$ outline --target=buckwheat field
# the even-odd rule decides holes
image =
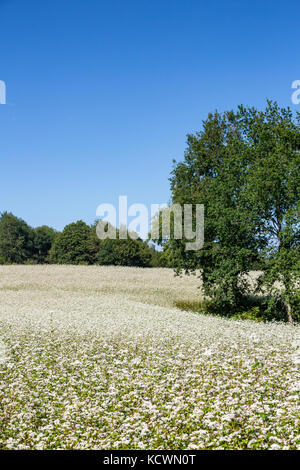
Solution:
[[[199,279],[192,277],[175,278],[172,270],[86,266],[0,266],[0,448],[7,449],[300,449],[299,354],[300,327],[276,323],[268,324],[234,320],[180,311],[174,307],[174,301],[201,298]]]

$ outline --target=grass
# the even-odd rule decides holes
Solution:
[[[216,312],[215,309],[212,309],[209,303],[204,301],[194,301],[180,300],[174,302],[174,306],[182,311],[186,311],[203,314],[212,314],[225,317],[230,317],[236,320],[250,320],[258,322],[267,321],[267,318],[265,318],[261,309],[260,306],[245,307],[241,308],[234,313],[230,312]]]

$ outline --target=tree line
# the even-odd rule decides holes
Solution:
[[[0,264],[45,264],[49,263],[60,264],[89,265],[93,264],[146,267],[154,267],[167,266],[167,259],[151,245],[139,238],[135,239],[120,239],[118,229],[116,239],[108,239],[100,240],[96,233],[96,223],[89,225],[81,220],[67,225],[59,232],[46,225],[35,228],[31,227],[23,220],[8,212],[3,212],[0,216]]]

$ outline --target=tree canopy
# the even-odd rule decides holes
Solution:
[[[34,244],[34,233],[31,227],[23,220],[15,216],[11,213],[3,212],[0,218],[0,255],[2,262],[9,263],[23,263],[32,255]]]
[[[57,234],[57,232],[52,228],[44,225],[34,229],[34,259],[39,263],[48,263],[50,260],[50,256],[49,258],[51,248]]]
[[[86,223],[81,220],[67,225],[63,230],[56,238],[50,252],[50,261],[60,264],[88,264],[90,260],[89,253],[87,249],[87,242],[90,236],[91,228]]]
[[[203,124],[203,129],[195,134],[188,135],[184,161],[175,164],[171,176],[172,204],[205,204],[205,244],[199,252],[185,251],[185,240],[171,240],[168,244],[168,250],[172,249],[174,262],[178,272],[184,271],[191,272],[201,268],[204,292],[216,309],[233,311],[244,302],[250,291],[250,286],[245,275],[256,266],[263,268],[264,274],[260,278],[257,288],[264,286],[264,293],[268,293],[268,306],[282,303],[290,320],[299,313],[299,289],[296,284],[299,277],[299,214],[300,114],[294,117],[289,109],[281,109],[276,103],[268,102],[265,111],[240,106],[237,111],[210,114]],[[284,288],[274,290],[274,281],[280,281]]]
[[[90,226],[81,220],[67,225],[60,233],[45,225],[35,228],[30,227],[27,223],[10,213],[4,212],[0,218],[0,264],[41,264],[46,263],[69,264],[90,264],[149,267],[161,265],[161,254],[152,247],[149,247],[147,243],[139,238],[131,239],[129,235],[126,239],[119,239],[119,230],[115,228],[116,239],[99,239],[96,233],[96,222]]]

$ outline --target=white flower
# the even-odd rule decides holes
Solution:
[[[298,397],[300,378],[297,366],[299,327],[278,323],[259,323],[240,321],[179,311],[173,303],[180,298],[199,299],[198,279],[189,277],[175,278],[172,270],[86,266],[0,266],[1,301],[0,306],[1,344],[5,346],[5,358],[0,367],[0,390],[1,416],[5,416],[5,426],[0,426],[0,447],[10,449],[180,449],[228,449],[297,449],[299,442],[298,428],[300,409]]]

